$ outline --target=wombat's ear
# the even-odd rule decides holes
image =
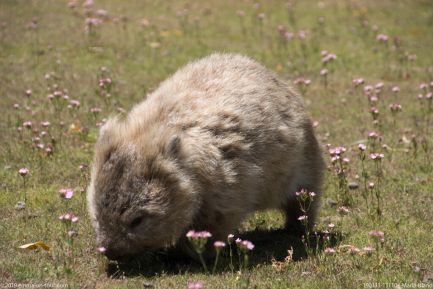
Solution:
[[[181,140],[180,136],[176,135],[175,134],[170,140],[166,149],[167,154],[171,156],[177,156],[180,151],[181,147]]]

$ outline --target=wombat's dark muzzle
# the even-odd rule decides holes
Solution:
[[[104,254],[109,260],[116,261],[124,261],[130,258],[131,257],[129,257],[123,253],[109,248],[107,248],[107,249],[104,253]]]
[[[114,261],[118,261],[122,262],[123,261],[127,261],[139,255],[139,252],[135,253],[130,252],[126,253],[125,254],[125,250],[119,250],[115,248],[111,247],[106,247],[106,252],[105,250],[104,255],[110,260]]]
[[[98,243],[106,250],[102,253],[110,260],[117,260],[122,259],[125,254],[126,251],[119,246],[117,242],[100,242],[102,243]]]
[[[106,252],[105,250],[104,254],[108,259],[113,260],[118,260],[122,258],[122,254],[121,253],[117,251],[112,249],[113,248],[106,248]]]

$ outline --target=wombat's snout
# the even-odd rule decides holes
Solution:
[[[106,248],[106,252],[105,250],[104,254],[108,259],[112,260],[116,260],[123,259],[122,255],[117,251],[112,248]]]
[[[117,239],[115,240],[107,240],[100,242],[101,246],[105,248],[105,250],[103,253],[109,260],[122,261],[126,261],[136,256],[148,251],[152,251],[152,248],[141,243],[139,244],[135,243],[132,239],[125,239],[121,240]]]
[[[104,253],[104,254],[108,259],[112,261],[125,262],[130,260],[134,258],[134,257],[146,255],[145,254],[153,251],[156,249],[146,248],[141,249],[143,250],[133,252],[122,250],[124,249],[117,249],[114,247],[108,247]]]
[[[119,248],[114,245],[107,245],[106,247],[105,245],[105,250],[104,255],[110,260],[120,261],[124,261],[129,259],[134,256],[133,255],[129,253],[126,253],[126,250],[121,248]]]
[[[123,254],[125,254],[121,252],[125,250],[121,250],[115,243],[98,240],[99,247],[104,249],[104,251],[100,251],[109,259],[112,260],[116,260],[121,259]]]

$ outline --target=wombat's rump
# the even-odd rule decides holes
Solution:
[[[108,256],[114,258],[174,244],[190,229],[211,231],[215,239],[225,240],[228,234],[234,232],[244,218],[251,212],[268,209],[282,209],[286,214],[286,228],[292,231],[302,230],[298,218],[301,213],[294,193],[302,188],[313,191],[317,194],[308,214],[309,224],[313,224],[318,203],[323,167],[320,149],[314,135],[312,126],[301,99],[290,86],[260,64],[244,56],[229,54],[214,54],[186,66],[178,71],[131,111],[124,119],[112,118],[103,126],[96,146],[90,187],[88,193],[88,204],[92,222],[95,228],[99,245],[106,247]]]

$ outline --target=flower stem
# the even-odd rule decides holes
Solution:
[[[208,273],[208,269],[205,261],[204,260],[202,253],[199,253],[199,258],[206,273]]]
[[[215,250],[217,251],[217,253],[214,264],[212,272],[213,275],[215,273],[219,258],[220,252],[220,250],[219,249]]]

